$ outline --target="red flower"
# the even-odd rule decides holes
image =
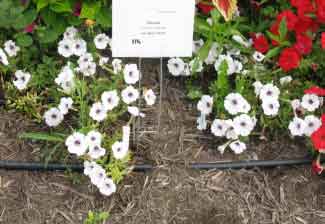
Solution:
[[[205,14],[209,14],[210,12],[211,11],[215,8],[213,7],[215,6],[203,3],[198,3],[197,6],[200,10],[201,12]]]
[[[24,31],[27,33],[32,33],[34,30],[36,26],[36,23],[34,22],[24,28]]]
[[[317,11],[316,13],[318,22],[323,23],[325,23],[325,2],[322,0],[316,0],[317,7]]]
[[[316,131],[311,135],[311,139],[314,147],[316,151],[317,151],[321,152],[325,150],[325,126],[323,125]]]
[[[299,53],[295,50],[296,49],[292,47],[290,48],[285,48],[282,52],[279,58],[279,66],[286,72],[287,72],[298,67],[300,63],[300,57]]]
[[[298,21],[298,17],[291,11],[290,10],[286,10],[282,11],[279,15],[278,13],[277,20],[280,23],[284,17],[286,20],[286,22],[288,30],[294,30],[295,27]]]
[[[310,53],[312,49],[312,39],[306,35],[298,34],[296,36],[296,42],[294,46],[294,47],[301,55],[305,55]]]
[[[322,49],[325,49],[325,32],[322,32],[321,37],[321,43]]]
[[[305,90],[304,93],[307,94],[314,94],[318,96],[325,96],[325,89],[323,88],[321,88],[317,86],[314,86],[310,88]]]
[[[257,36],[256,34],[254,38],[253,36],[253,47],[258,51],[264,54],[265,53],[269,50],[269,44],[267,38],[262,34],[258,34]]]
[[[319,26],[318,23],[309,17],[305,16],[302,16],[298,18],[298,20],[297,24],[299,24],[300,25],[296,25],[294,31],[295,29],[296,34],[306,33],[306,32],[311,30],[311,31],[315,32],[317,31]]]
[[[82,2],[78,1],[77,1],[74,6],[73,14],[74,16],[79,17],[81,12],[82,6]]]
[[[312,164],[312,171],[316,174],[320,175],[323,171],[324,169],[322,165],[320,163],[319,159],[317,159],[313,161]]]

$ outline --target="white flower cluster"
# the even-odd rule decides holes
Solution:
[[[253,83],[253,85],[255,89],[255,93],[259,98],[262,102],[262,107],[263,111],[266,116],[274,116],[278,115],[280,107],[279,99],[280,93],[280,91],[278,87],[271,83],[269,83],[264,85],[259,81],[257,81]]]
[[[297,111],[304,111],[308,113],[315,112],[319,107],[323,105],[323,98],[318,96],[314,94],[305,94],[302,98],[301,100],[297,99],[291,101],[291,105],[295,115],[293,119],[290,123],[288,127],[292,136],[304,136],[310,137],[312,133],[316,131],[322,124],[321,120],[317,117],[311,114],[307,115],[303,119],[298,117],[298,115]]]
[[[224,101],[224,106],[228,113],[232,115],[238,115],[231,119],[224,120],[220,119],[215,119],[212,123],[211,128],[211,132],[217,137],[224,137],[228,139],[227,143],[223,145],[218,147],[218,149],[222,154],[228,145],[234,153],[239,154],[246,150],[246,146],[245,143],[240,141],[240,137],[246,137],[250,135],[256,125],[256,121],[255,117],[251,117],[247,114],[251,111],[251,106],[243,96],[237,93],[231,93],[227,95]],[[205,94],[198,103],[197,108],[201,113],[197,120],[199,130],[205,130],[207,126],[206,116],[212,113],[213,105],[213,98]]]
[[[44,115],[45,123],[50,127],[55,127],[59,125],[63,120],[65,115],[69,112],[70,109],[72,109],[73,102],[72,98],[68,97],[62,97],[58,106],[59,107],[55,107],[51,108],[44,113]]]
[[[64,93],[70,94],[72,90],[73,90],[75,86],[74,73],[71,67],[71,65],[69,62],[67,65],[63,67],[55,80],[55,83],[60,86]]]

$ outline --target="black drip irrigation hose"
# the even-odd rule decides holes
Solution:
[[[285,166],[292,166],[307,165],[311,164],[313,160],[308,158],[301,158],[303,159],[280,160],[252,160],[244,161],[228,162],[206,163],[190,163],[187,167],[191,169],[198,170],[233,170],[242,169],[265,168],[271,168]],[[51,163],[47,164],[36,162],[5,161],[0,160],[0,169],[10,170],[31,171],[66,171],[83,172],[83,164],[61,164]],[[155,166],[148,164],[139,164],[131,166],[131,170],[135,172],[145,172],[153,170]]]

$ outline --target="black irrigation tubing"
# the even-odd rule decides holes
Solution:
[[[253,160],[243,161],[227,162],[205,163],[190,163],[187,167],[191,169],[200,170],[232,170],[241,169],[264,168],[271,168],[283,166],[292,166],[307,165],[311,164],[313,160],[309,158],[303,158],[299,159],[277,160]],[[76,172],[83,172],[83,164],[61,164],[51,163],[47,164],[36,162],[28,162],[12,161],[0,160],[0,169],[10,170],[31,171],[66,171],[68,170]],[[137,172],[145,172],[153,170],[155,166],[148,164],[139,164],[131,166],[132,171]]]

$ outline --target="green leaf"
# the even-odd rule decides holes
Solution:
[[[16,40],[18,45],[22,47],[28,47],[32,45],[33,41],[33,40],[31,36],[24,33],[18,33],[20,34],[16,35]]]
[[[288,32],[287,27],[287,23],[285,18],[283,18],[280,23],[279,28],[280,40],[282,41],[286,39],[287,33]]]
[[[53,11],[58,13],[71,12],[73,11],[71,3],[69,0],[60,0],[56,1],[50,4],[50,9]]]
[[[198,57],[200,61],[204,61],[207,57],[211,48],[213,42],[211,40],[207,40],[209,41],[206,41],[202,47],[200,49],[198,53]]]
[[[83,2],[82,7],[81,13],[79,18],[90,19],[94,20],[99,11],[101,6],[101,2],[100,1],[94,2],[96,1],[85,1],[87,2]]]
[[[59,142],[64,142],[65,140],[65,136],[59,133],[48,134],[44,133],[31,132],[27,132],[20,135],[19,138],[26,139],[38,140],[42,141]]]
[[[22,29],[31,24],[37,17],[37,13],[35,9],[31,9],[19,15],[16,19],[15,23],[13,25],[14,28],[17,29]]]
[[[205,19],[198,17],[196,17],[195,20],[194,29],[195,27],[195,32],[202,35],[206,37],[209,37],[209,35],[211,31],[211,27],[207,22]]]
[[[42,9],[44,8],[49,4],[50,0],[38,0],[37,3],[37,10],[38,12]]]
[[[265,55],[265,59],[270,59],[276,56],[280,53],[282,48],[280,47],[276,47],[272,49],[268,51],[269,52]]]
[[[77,26],[81,24],[82,24],[83,21],[77,17],[72,15],[68,17],[67,20],[68,24],[75,26]]]
[[[41,17],[46,24],[50,26],[51,25],[55,25],[57,20],[57,14],[52,11],[48,8],[47,8],[43,10],[42,9],[41,16]]]
[[[105,28],[110,28],[112,25],[112,18],[111,9],[107,8],[101,8],[98,14],[97,13],[95,20],[96,18],[97,23]]]
[[[219,69],[218,74],[217,84],[218,92],[217,92],[221,98],[225,97],[229,92],[229,88],[228,73],[228,65],[226,61],[224,60],[221,64]]]
[[[281,42],[280,37],[268,31],[266,31],[267,36],[271,39],[277,42]]]
[[[55,41],[59,38],[60,33],[59,33],[53,29],[45,28],[41,29],[38,29],[37,31],[37,35],[40,42],[41,43],[51,43]]]

